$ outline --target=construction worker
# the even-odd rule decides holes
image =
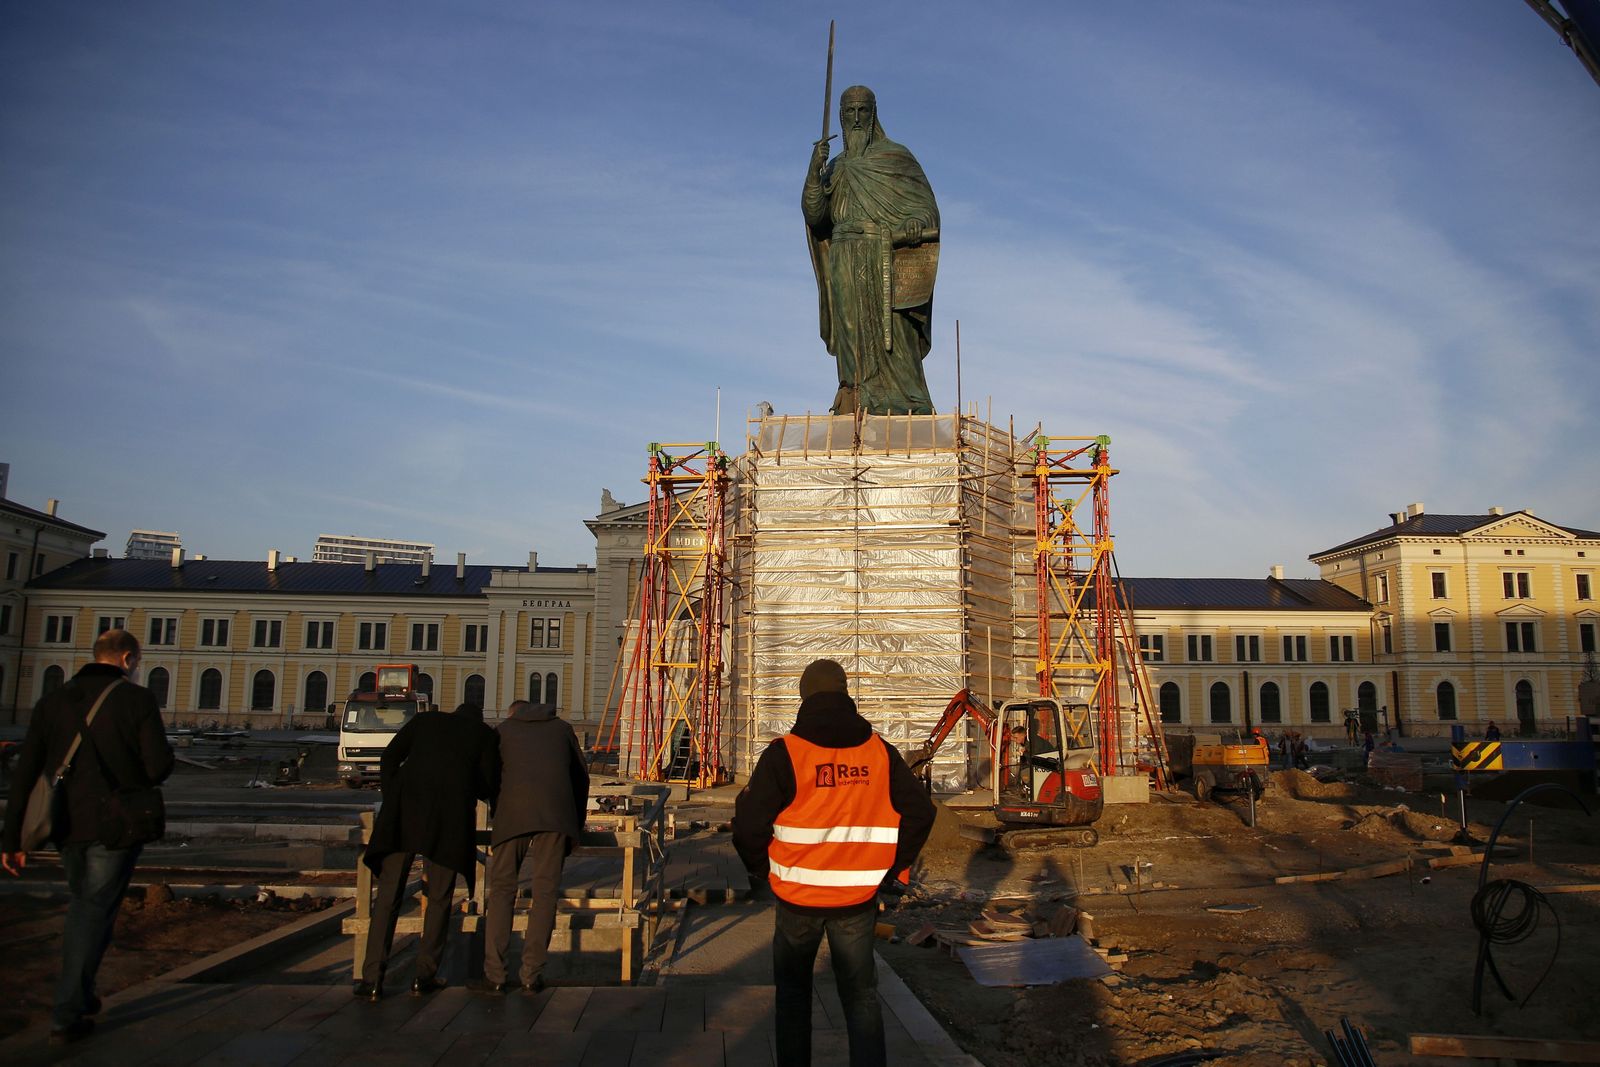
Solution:
[[[805,669],[800,680],[801,706],[792,732],[771,742],[736,801],[732,838],[758,897],[769,891],[776,896],[773,961],[776,1002],[775,1042],[779,1067],[810,1065],[814,964],[822,937],[826,934],[845,1018],[852,1067],[875,1067],[886,1062],[885,1036],[876,987],[874,936],[879,886],[904,877],[932,830],[935,812],[931,801],[896,749],[874,731],[849,697],[845,670],[833,660],[816,660]]]

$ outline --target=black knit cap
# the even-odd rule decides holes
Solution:
[[[799,684],[799,695],[803,701],[818,693],[829,692],[848,694],[847,677],[844,668],[838,663],[830,659],[818,659],[809,664],[802,673]]]

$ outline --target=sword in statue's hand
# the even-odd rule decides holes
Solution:
[[[835,33],[835,22],[830,20],[829,36],[827,56],[822,131],[821,137],[814,145],[816,151],[813,155],[822,157],[820,163],[813,163],[818,170],[827,160],[827,145],[834,137],[830,134],[831,106],[831,89],[833,74],[833,68]]]

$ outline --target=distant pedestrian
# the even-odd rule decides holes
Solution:
[[[499,727],[500,787],[494,804],[489,865],[484,978],[471,984],[476,992],[503,993],[519,984],[511,980],[507,965],[513,910],[522,873],[526,869],[532,897],[522,949],[520,987],[536,993],[546,985],[543,973],[554,922],[564,862],[579,838],[587,811],[589,776],[572,726],[557,717],[555,705],[516,701]]]
[[[176,758],[166,739],[158,704],[150,691],[137,684],[142,654],[138,640],[124,629],[102,632],[93,645],[94,661],[81,668],[71,681],[42,698],[34,709],[12,779],[3,832],[0,866],[12,876],[20,875],[27,858],[21,847],[21,821],[29,795],[40,775],[55,774],[64,766],[75,737],[83,736],[65,776],[65,826],[58,826],[56,842],[68,886],[69,902],[61,942],[63,964],[55,992],[50,1035],[52,1043],[69,1043],[90,1034],[101,1003],[95,987],[98,968],[112,938],[115,921],[143,844],[122,841],[119,828],[102,817],[102,806],[113,791],[149,788],[160,784],[171,772]],[[91,724],[85,729],[87,715],[103,695]]]
[[[437,977],[446,944],[449,912],[457,873],[465,877],[469,893],[474,887],[476,859],[476,801],[494,796],[499,772],[495,732],[483,724],[481,707],[464,703],[453,713],[425,712],[413,716],[386,746],[379,765],[383,800],[362,861],[379,876],[367,937],[364,965],[352,992],[358,997],[373,1000],[380,998],[399,911],[414,858],[420,854],[425,860],[427,906],[411,992],[417,995],[435,992],[446,984]]]
[[[1376,747],[1374,735],[1372,731],[1365,731],[1362,748],[1364,755],[1364,764],[1369,767]]]
[[[1309,745],[1302,734],[1296,733],[1292,744],[1292,756],[1294,767],[1303,770],[1309,770]]]
[[[1345,720],[1348,744],[1355,745],[1360,739],[1361,727],[1359,713],[1355,711],[1346,711]]]
[[[1492,742],[1497,742],[1501,740],[1501,732],[1496,723],[1490,720],[1487,725],[1484,732],[1484,740]]]
[[[935,814],[932,802],[899,753],[861,716],[848,694],[845,670],[833,660],[816,660],[805,669],[800,680],[801,705],[792,732],[770,743],[736,801],[732,839],[758,894],[769,888],[776,896],[773,967],[776,996],[775,1048],[779,1067],[811,1064],[813,969],[822,938],[826,935],[845,1019],[852,1067],[872,1067],[886,1063],[886,1049],[874,960],[874,934],[879,886],[903,878],[931,832]]]

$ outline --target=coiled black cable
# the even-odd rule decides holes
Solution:
[[[1493,961],[1492,946],[1516,944],[1528,940],[1539,928],[1541,911],[1548,911],[1555,924],[1555,942],[1548,964],[1520,1003],[1525,1006],[1554,965],[1561,945],[1561,924],[1559,915],[1540,891],[1527,883],[1511,879],[1496,879],[1480,886],[1472,899],[1470,907],[1473,924],[1480,934],[1480,962],[1475,974],[1474,1007],[1480,1003],[1484,963],[1491,970],[1508,998],[1512,997]]]
[[[1541,783],[1528,788],[1514,798],[1490,834],[1479,876],[1479,887],[1470,904],[1473,923],[1480,935],[1478,956],[1474,972],[1472,1008],[1475,1015],[1480,1014],[1484,971],[1489,970],[1506,999],[1515,1000],[1493,959],[1492,945],[1517,943],[1530,937],[1537,930],[1540,910],[1548,910],[1556,923],[1556,939],[1549,963],[1522,1001],[1524,1007],[1553,966],[1560,948],[1561,926],[1559,916],[1541,892],[1526,883],[1503,879],[1491,881],[1487,877],[1500,832],[1511,815],[1529,796],[1548,791],[1559,791],[1568,794],[1587,815],[1591,813],[1582,798],[1570,789],[1557,783]],[[1509,916],[1506,911],[1515,896],[1519,909]]]

